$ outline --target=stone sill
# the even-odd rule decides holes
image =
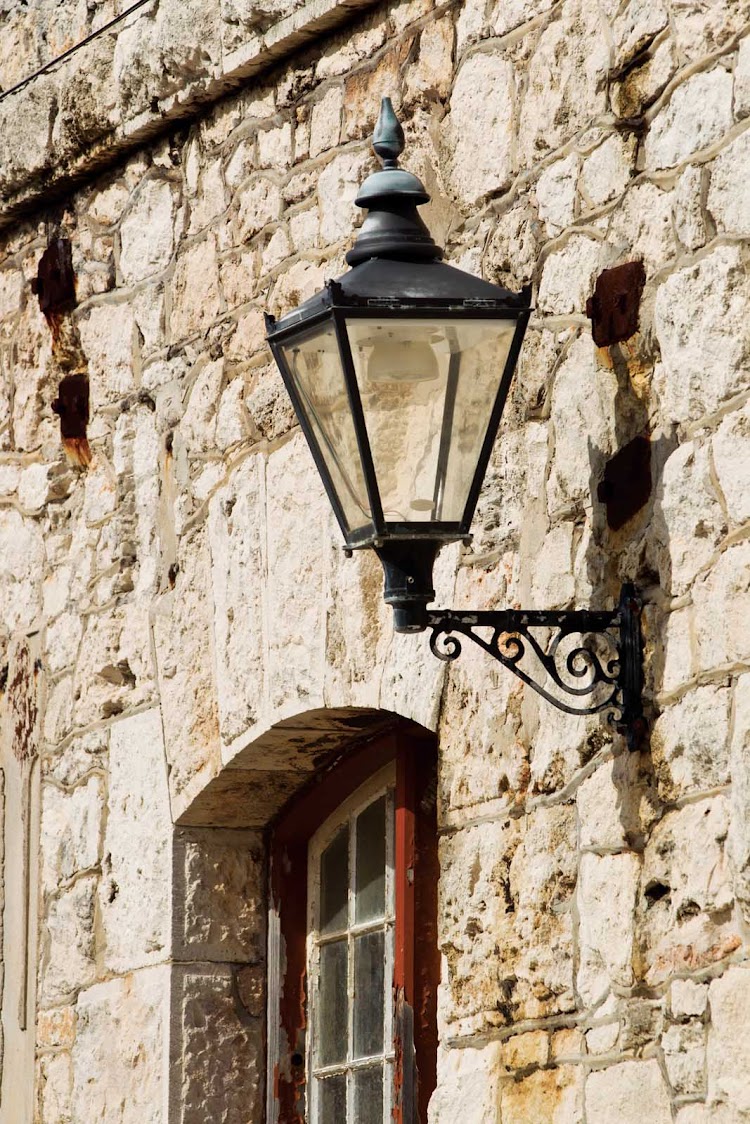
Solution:
[[[159,98],[159,86],[165,82],[164,58],[178,59],[189,45],[179,41],[179,24],[169,20],[169,8],[176,5],[192,7],[190,0],[157,0],[139,11],[134,16],[0,102],[0,230],[39,204],[64,195],[72,186],[157,137],[327,33],[347,22],[356,12],[373,6],[378,0],[307,0],[262,33],[252,34],[238,47],[229,48],[218,2],[207,15],[204,2],[200,4],[204,21],[209,19],[209,49],[215,48],[217,62],[191,81],[188,66],[179,77],[177,90]],[[123,36],[143,29],[143,20],[149,20],[149,28],[158,31],[153,15],[164,16],[167,29],[163,38],[149,37],[147,28],[128,57]],[[135,98],[131,89],[133,74],[146,73]],[[202,45],[207,36],[195,35]]]

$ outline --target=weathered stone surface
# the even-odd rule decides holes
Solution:
[[[634,982],[633,958],[635,933],[633,915],[640,872],[640,862],[637,855],[626,853],[608,856],[585,854],[581,857],[576,897],[579,919],[580,964],[577,979],[578,990],[587,1005],[600,1002],[611,987],[621,989],[630,987]]]
[[[171,886],[171,826],[161,716],[156,708],[118,722],[111,729],[109,762],[110,768],[102,880],[99,892],[99,902],[104,942],[104,961],[110,971],[121,973],[167,959],[169,952]]]
[[[430,1102],[429,1113],[430,1124],[437,1124],[441,1121],[460,1118],[465,1124],[500,1124],[501,1096],[501,1067],[500,1060],[501,1044],[496,1041],[473,1048],[444,1050],[440,1057],[440,1083]]]
[[[750,544],[745,543],[733,547],[724,552],[708,575],[696,581],[693,595],[695,607],[695,629],[698,663],[701,668],[706,670],[719,666],[747,660],[750,650],[750,636],[748,632],[750,617]]]
[[[577,793],[577,802],[579,822],[579,843],[582,848],[617,851],[627,849],[636,845],[643,831],[641,802],[643,795],[639,781],[639,762],[636,754],[628,753],[603,763],[591,776],[581,783]]]
[[[651,182],[641,182],[628,191],[612,219],[609,236],[611,240],[624,249],[628,257],[643,260],[648,275],[660,269],[675,253],[672,219],[673,202],[672,193],[661,189]]]
[[[705,1094],[705,1073],[706,1033],[703,1024],[698,1020],[693,1020],[682,1025],[672,1026],[662,1035],[661,1041],[668,1079],[674,1093],[681,1096]]]
[[[748,357],[750,353],[750,328],[745,312],[750,286],[737,247],[720,246],[695,265],[672,274],[657,291],[654,315],[654,327],[661,349],[663,363],[656,383],[665,420],[684,422],[714,411],[726,399],[746,386]]]
[[[42,532],[38,525],[12,508],[1,508],[0,513],[0,619],[4,630],[11,631],[31,631],[41,608],[41,577],[45,553]]]
[[[48,902],[40,968],[40,1001],[42,1005],[53,1005],[71,1001],[79,990],[92,984],[96,978],[95,907],[98,878],[88,875],[77,880],[68,888],[62,890]]]
[[[173,1015],[178,1021],[178,1054],[180,1058],[181,1124],[202,1124],[206,1117],[232,1124],[244,1124],[248,1120],[260,1119],[263,1091],[263,1020],[251,1018],[237,1010],[232,969],[217,967],[210,971],[193,968],[182,968],[174,982]]]
[[[736,236],[750,236],[750,186],[742,171],[750,158],[750,133],[745,132],[724,148],[711,166],[711,177],[707,200],[707,207],[720,232],[730,232]]]
[[[194,244],[178,259],[172,284],[172,312],[170,327],[173,339],[177,340],[194,336],[205,330],[220,312],[220,298],[218,282],[218,268],[215,237],[210,234],[201,241]]]
[[[723,420],[712,441],[713,460],[717,478],[727,506],[730,518],[736,525],[750,521],[750,469],[747,464],[750,457],[750,406],[746,405],[741,410],[731,413]]]
[[[729,826],[729,810],[725,797],[714,797],[667,814],[653,831],[645,848],[639,923],[639,934],[646,982],[652,984],[664,980],[674,973],[698,969],[719,960],[739,946],[740,941],[732,915],[733,893],[726,843]]]
[[[598,207],[621,194],[626,188],[632,173],[635,151],[634,139],[612,134],[587,157],[583,165],[581,179],[581,189],[590,205]]]
[[[116,402],[134,389],[135,385],[133,368],[134,354],[134,335],[135,329],[133,311],[127,304],[93,306],[78,322],[82,349],[88,361],[88,371],[91,382],[91,397],[93,410]]]
[[[242,462],[232,474],[227,485],[216,492],[210,501],[208,529],[211,558],[211,580],[213,594],[217,676],[217,696],[221,734],[226,744],[255,725],[261,718],[264,695],[264,669],[262,640],[264,620],[261,598],[261,585],[265,572],[265,536],[261,533],[265,519],[265,481],[264,465],[259,457],[250,457]]]
[[[677,87],[666,105],[654,119],[645,142],[644,151],[647,169],[668,168],[684,162],[695,152],[707,147],[721,137],[732,124],[732,76],[719,65],[714,70],[694,75]]]
[[[730,815],[729,848],[733,863],[735,892],[744,918],[750,917],[750,675],[741,675],[737,681],[735,699],[734,730],[729,749],[729,758],[732,787],[730,801]]]
[[[176,878],[175,895],[177,910],[174,954],[178,959],[253,962],[261,961],[265,948],[265,879],[264,852],[261,837],[258,833],[184,830],[177,835],[175,847],[175,864]]]
[[[530,1120],[543,1120],[553,1124],[581,1124],[583,1117],[582,1093],[584,1076],[581,1067],[563,1066],[536,1071],[520,1081],[503,1084],[502,1092],[502,1124],[525,1124]]]
[[[675,705],[666,707],[654,724],[651,741],[652,753],[657,775],[659,796],[667,802],[726,784],[729,778],[728,744],[731,691],[727,686],[706,685],[697,688]]]
[[[137,282],[152,274],[163,270],[170,261],[174,242],[174,196],[169,183],[162,180],[149,179],[142,186],[120,229],[120,268],[125,284]]]
[[[459,202],[467,206],[475,205],[484,195],[506,188],[513,172],[512,117],[515,91],[512,65],[499,55],[477,54],[470,57],[460,69],[454,87],[448,124],[448,140],[450,147],[449,180]]]
[[[535,191],[539,215],[546,223],[550,235],[558,234],[574,221],[579,163],[579,158],[572,152],[569,156],[548,166],[538,180]]]
[[[702,204],[703,186],[703,171],[699,166],[689,165],[678,179],[674,194],[674,221],[676,234],[686,248],[694,250],[704,245],[707,239],[707,228]]]
[[[43,890],[48,894],[75,875],[95,867],[99,861],[99,845],[103,807],[103,786],[101,777],[94,776],[68,794],[50,785],[43,786],[41,830],[42,882]]]
[[[573,234],[561,249],[555,251],[546,259],[539,289],[539,307],[544,312],[560,316],[584,312],[586,300],[591,292],[595,276],[599,269],[607,265],[610,252],[606,246],[594,239],[580,234]]]
[[[667,458],[656,495],[656,512],[657,550],[662,587],[676,597],[682,595],[692,583],[697,573],[706,569],[714,556],[719,541],[726,532],[721,508],[712,481],[708,446],[686,441]]]
[[[73,1119],[98,1124],[141,1124],[147,1119],[152,1124],[166,1124],[165,1106],[168,1057],[166,1050],[166,1033],[169,1017],[169,970],[165,965],[143,969],[128,976],[97,984],[80,994],[77,1006],[77,1031],[72,1053],[74,1076],[72,1099]]]
[[[354,225],[361,217],[361,213],[353,204],[361,183],[368,168],[368,158],[366,153],[345,153],[334,158],[320,174],[318,181],[318,196],[320,216],[320,235],[324,244],[331,244],[350,237]]]
[[[725,1106],[732,1114],[727,1118],[741,1120],[750,1114],[750,1040],[743,1030],[750,993],[750,973],[746,966],[731,966],[724,975],[712,981],[709,990],[709,1002],[711,1014],[707,1053],[708,1083],[708,1104],[712,1107]]]
[[[668,1095],[656,1059],[645,1061],[625,1062],[611,1066],[606,1069],[589,1073],[586,1080],[585,1105],[587,1124],[607,1124],[616,1119],[619,1124],[640,1124],[645,1118],[654,1124],[670,1124],[672,1116]]]

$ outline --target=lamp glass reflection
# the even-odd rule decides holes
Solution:
[[[516,320],[395,318],[379,322],[351,317],[346,319],[349,339],[385,520],[389,522],[461,522],[494,403],[514,336]]]

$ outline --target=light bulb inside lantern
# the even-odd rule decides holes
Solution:
[[[374,383],[407,383],[431,381],[437,378],[439,374],[438,360],[433,347],[425,340],[404,339],[394,332],[384,332],[364,342],[373,345],[367,364],[368,380]]]

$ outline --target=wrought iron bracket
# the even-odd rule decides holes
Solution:
[[[442,660],[453,661],[462,653],[460,635],[473,641],[554,706],[570,714],[585,715],[606,712],[608,720],[626,739],[630,749],[638,749],[646,730],[642,701],[642,642],[640,626],[641,605],[634,586],[626,583],[622,588],[619,604],[614,611],[537,611],[517,610],[477,611],[427,610],[427,627],[431,629],[430,646],[433,653]],[[533,673],[534,662],[547,675],[544,682],[537,681]]]

